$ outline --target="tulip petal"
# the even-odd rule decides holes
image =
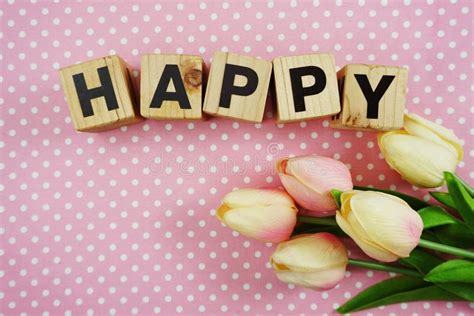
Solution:
[[[229,208],[233,208],[245,206],[266,205],[279,205],[294,206],[294,203],[291,197],[285,192],[281,190],[273,189],[255,189],[249,188],[247,189],[240,189],[229,193],[225,196],[223,200],[223,204],[227,205]]]
[[[383,262],[392,262],[396,261],[400,258],[388,250],[383,248],[378,245],[373,243],[370,239],[368,239],[365,233],[359,229],[354,229],[348,221],[342,216],[341,212],[338,211],[336,214],[336,220],[339,226],[346,234],[350,236],[353,240],[362,250],[366,254],[370,257]]]
[[[354,190],[350,190],[352,191],[347,191],[342,193],[341,196],[341,211],[343,216],[346,217],[351,210],[350,201],[351,198],[356,194],[362,191]]]
[[[345,270],[348,262],[347,251],[345,247],[339,239],[333,235],[328,233],[317,233],[319,234],[302,235],[285,242],[279,244],[271,258],[272,264],[277,276],[281,281],[305,287],[320,289],[328,289],[334,287],[344,276]]]
[[[400,257],[408,257],[413,248],[417,246],[423,228],[423,224],[421,218],[406,202],[399,198],[385,193],[370,191],[350,191],[342,193],[341,198],[342,204],[341,211],[336,213],[336,220],[341,229],[349,235],[366,254],[375,259],[386,262],[391,262],[395,261]]]
[[[222,204],[217,210],[216,213],[216,217],[221,221],[223,221],[224,215],[230,209],[226,204]]]
[[[461,161],[463,157],[463,149],[459,139],[457,137],[452,130],[448,129],[443,126],[430,121],[416,114],[411,113],[409,114],[405,114],[404,123],[404,129],[411,135],[421,137],[425,139],[433,141],[445,147],[450,150],[455,152],[459,161]]]
[[[297,220],[296,215],[297,210],[293,206],[277,205],[269,205],[267,206],[247,206],[233,209],[229,209],[221,215],[222,222],[243,235],[263,241],[274,242],[280,242],[286,240],[290,237]]]
[[[302,156],[288,159],[284,173],[293,176],[312,190],[320,194],[327,194],[333,189],[344,191],[352,189],[352,182],[350,172],[344,164],[336,160],[327,157],[310,155],[312,156]]]
[[[308,272],[298,272],[289,270],[277,271],[276,272],[278,279],[286,283],[294,284],[294,285],[321,290],[333,288],[335,286],[344,278],[345,271],[346,269],[345,265],[342,265],[329,268],[325,270]]]
[[[314,216],[326,216],[333,215],[337,207],[331,195],[331,190],[336,189],[344,191],[352,189],[352,182],[349,170],[344,164],[336,160],[326,157],[310,155],[284,159],[277,162],[277,170],[283,185],[296,202],[307,209],[301,212]]]
[[[295,177],[281,173],[279,173],[280,180],[283,186],[287,191],[295,200],[298,204],[310,211],[312,215],[317,216],[328,216],[333,215],[337,207],[334,201],[329,193],[322,195],[313,191],[313,190],[297,180]]]
[[[354,220],[349,221],[353,224],[356,220],[360,225],[365,233],[376,244],[401,257],[408,257],[410,253],[418,244],[423,228],[423,223],[418,213],[412,209],[402,200],[390,195],[380,192],[366,191],[355,195],[351,200],[352,215],[354,215]]]
[[[293,271],[308,271],[323,270],[330,266],[337,266],[347,264],[347,252],[345,247],[339,239],[333,235],[328,233],[318,233],[320,234],[302,235],[280,244],[278,246],[271,258],[272,263]]]
[[[403,132],[394,131],[379,135],[378,139],[380,148],[388,164],[405,178],[409,182],[420,187],[432,188],[440,186],[444,181],[443,171],[447,171],[454,172],[457,164],[457,157],[453,152],[434,142],[421,138],[415,136],[407,135]]]

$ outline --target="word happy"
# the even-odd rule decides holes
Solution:
[[[112,55],[60,69],[60,77],[75,129],[79,131],[97,132],[139,122],[144,118],[160,120],[189,119],[201,119],[206,114],[253,122],[262,122],[268,90],[272,89],[278,122],[290,122],[331,116],[331,127],[346,128],[388,130],[402,128],[408,77],[408,69],[402,67],[359,64],[348,64],[336,73],[335,58],[330,54],[314,54],[274,58],[272,62],[231,53],[215,52],[207,77],[205,64],[201,56],[185,55],[164,55],[154,54],[144,55],[141,60],[140,94],[139,101],[134,90],[130,66],[118,56]]]

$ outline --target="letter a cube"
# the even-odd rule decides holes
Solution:
[[[329,54],[312,54],[310,55],[305,55],[286,57],[277,57],[273,61],[275,88],[274,92],[277,110],[277,122],[288,122],[334,115],[340,112],[340,106],[336,72],[334,57]]]
[[[77,131],[96,132],[111,129],[130,124],[140,121],[139,111],[134,93],[130,67],[120,57],[113,55],[62,68],[60,74],[62,84],[70,111],[74,127]]]
[[[200,56],[184,55],[168,55],[150,54],[142,56],[141,63],[141,75],[140,112],[143,117],[155,119],[198,119],[202,118],[202,96],[203,68],[204,64],[203,60]]]
[[[338,79],[340,90],[342,109],[340,113],[332,117],[331,126],[337,128],[388,130],[399,129],[403,126],[403,120],[405,107],[408,77],[408,69],[401,67],[376,65],[354,64],[349,64],[338,72]]]
[[[246,121],[257,122],[262,122],[264,111],[272,70],[272,66],[271,62],[254,58],[230,53],[216,52],[213,57],[212,64],[211,64],[203,110],[207,113],[212,115],[229,117]]]

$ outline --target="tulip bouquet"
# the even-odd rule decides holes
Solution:
[[[277,189],[241,189],[228,193],[215,214],[226,225],[246,236],[268,242],[279,243],[270,260],[278,279],[284,282],[319,290],[332,288],[342,280],[348,265],[365,268],[392,272],[399,275],[371,286],[337,309],[338,313],[346,313],[396,303],[421,300],[467,300],[474,303],[474,189],[453,173],[457,164],[462,158],[463,148],[453,132],[415,115],[406,115],[404,130],[378,135],[379,145],[388,164],[411,183],[421,187],[436,187],[446,183],[449,192],[429,192],[439,204],[433,205],[414,197],[399,192],[366,187],[353,186],[350,173],[344,164],[333,159],[317,156],[309,156],[286,158],[277,162],[277,171],[285,191]],[[349,258],[347,249],[340,238],[351,238],[356,244],[371,260]]]

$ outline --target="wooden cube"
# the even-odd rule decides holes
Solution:
[[[202,98],[203,70],[204,61],[200,56],[182,55],[166,55],[151,54],[142,56],[141,63],[141,81],[140,112],[142,116],[154,119],[202,119]]]
[[[262,122],[264,111],[272,70],[272,65],[270,62],[251,57],[243,56],[231,53],[220,52],[216,52],[213,57],[212,63],[210,69],[203,110],[208,114],[227,117],[254,122]]]
[[[340,109],[340,105],[336,71],[334,57],[329,54],[312,54],[310,55],[305,55],[286,57],[278,57],[273,60],[274,82],[274,90],[277,113],[277,122],[288,122],[330,116],[339,113]]]
[[[403,120],[405,107],[408,77],[408,69],[401,67],[376,65],[354,64],[347,65],[338,72],[338,78],[340,89],[342,109],[340,113],[332,118],[331,127],[342,128],[386,130],[400,129],[403,125]]]
[[[131,76],[131,69],[127,63],[118,56],[112,55],[63,68],[60,71],[60,75],[62,84],[70,111],[74,127],[77,131],[96,132],[111,129],[138,122],[142,119],[139,115],[137,104],[133,88],[133,82]]]

